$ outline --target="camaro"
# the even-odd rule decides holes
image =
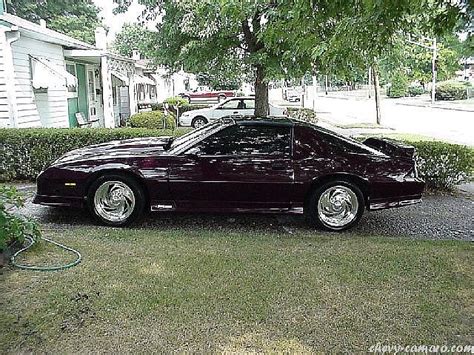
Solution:
[[[95,145],[72,151],[61,157],[38,176],[35,203],[52,206],[66,206],[87,207],[100,222],[113,226],[125,226],[147,211],[191,211],[224,212],[248,211],[275,212],[304,212],[312,224],[329,230],[338,231],[350,228],[358,222],[364,211],[403,206],[421,201],[424,183],[418,176],[414,157],[414,148],[385,139],[371,138],[361,143],[315,125],[287,118],[223,118],[178,138],[167,137],[130,139]]]

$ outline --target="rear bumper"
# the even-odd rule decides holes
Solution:
[[[80,197],[76,197],[54,196],[40,195],[36,194],[33,200],[33,203],[47,206],[68,207],[82,208],[85,206],[85,202],[84,198]]]

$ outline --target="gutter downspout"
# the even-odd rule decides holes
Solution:
[[[17,26],[12,26],[10,29],[2,31],[5,36],[6,45],[4,47],[4,62],[5,68],[6,90],[8,104],[10,115],[10,127],[15,128],[18,126],[18,110],[16,94],[15,89],[15,72],[13,60],[13,53],[12,49],[11,44],[16,41],[20,38],[20,33]]]

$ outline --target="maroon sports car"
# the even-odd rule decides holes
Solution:
[[[34,202],[42,205],[87,207],[100,222],[114,226],[125,226],[147,211],[258,211],[275,212],[304,211],[310,222],[325,229],[337,231],[349,228],[358,222],[365,209],[371,210],[402,206],[420,202],[425,183],[418,177],[413,148],[389,140],[370,138],[363,143],[341,136],[320,127],[296,120],[276,118],[259,119],[249,118],[236,119],[228,118],[214,122],[178,138],[164,137],[135,139],[109,142],[72,151],[61,157],[39,175],[37,181],[38,189]]]

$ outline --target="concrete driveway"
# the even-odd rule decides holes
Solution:
[[[394,209],[365,213],[358,226],[346,233],[356,235],[384,236],[397,238],[474,241],[474,196],[469,192],[441,195],[427,194],[422,204]],[[311,228],[306,224],[302,215],[237,214],[211,214],[151,213],[141,220],[134,228],[177,228],[181,226],[218,229],[227,228],[233,228],[241,230],[267,230],[275,232],[292,234],[302,230],[307,230]],[[90,225],[95,223],[89,214],[84,210],[38,206],[31,203],[36,187],[32,184],[16,185],[22,191],[28,196],[27,203],[20,212],[35,219],[46,229],[61,229],[84,225]]]

